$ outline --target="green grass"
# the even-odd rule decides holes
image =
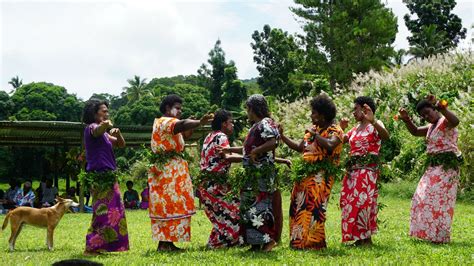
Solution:
[[[328,248],[323,251],[295,251],[288,248],[288,216],[289,196],[286,192],[283,197],[285,219],[282,243],[270,253],[247,252],[245,248],[235,248],[212,251],[205,250],[206,241],[210,231],[211,225],[203,211],[199,210],[192,220],[192,242],[177,245],[186,249],[184,253],[159,253],[155,251],[157,245],[152,241],[150,225],[147,211],[126,211],[131,245],[131,250],[127,252],[109,254],[90,259],[109,265],[129,265],[174,264],[313,264],[448,264],[464,265],[474,263],[474,205],[458,201],[456,205],[451,244],[437,245],[408,238],[410,200],[391,196],[381,198],[382,202],[387,205],[378,217],[385,222],[379,225],[379,233],[373,237],[375,245],[369,248],[348,247],[340,243],[340,211],[337,206],[339,188],[335,187],[329,208],[326,229]],[[91,214],[65,214],[55,233],[55,250],[51,252],[47,250],[45,243],[46,230],[27,226],[23,230],[17,241],[16,249],[12,254],[8,250],[8,238],[10,234],[10,228],[0,234],[0,251],[1,265],[48,265],[59,260],[74,258],[84,258],[82,254],[85,244],[85,235],[91,219]]]

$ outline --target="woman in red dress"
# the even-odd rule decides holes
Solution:
[[[350,156],[346,167],[347,173],[343,180],[340,201],[340,206],[342,210],[342,242],[355,241],[355,245],[372,245],[371,236],[377,232],[377,203],[378,191],[376,182],[379,176],[379,172],[378,157],[382,140],[389,139],[389,134],[382,122],[376,119],[374,115],[376,108],[373,98],[362,96],[354,99],[354,108],[353,115],[358,124],[351,129],[344,137],[344,143],[349,142],[350,148]],[[344,130],[347,126],[347,119],[340,123]]]

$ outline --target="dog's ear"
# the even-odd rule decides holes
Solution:
[[[57,203],[58,202],[63,202],[66,201],[62,198],[58,196],[56,196]]]

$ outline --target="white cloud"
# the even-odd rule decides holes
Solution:
[[[237,25],[239,18],[221,10],[219,6],[211,3],[203,4],[198,3],[144,2],[121,2],[79,3],[75,2],[41,3],[2,3],[2,89],[12,76],[19,75],[25,82],[46,80],[62,86],[86,99],[94,92],[105,92],[119,94],[127,79],[135,74],[145,77],[152,77],[195,73],[200,64],[207,58],[207,54],[220,33],[233,30]]]
[[[0,89],[10,91],[8,83],[11,77],[18,75],[26,83],[33,81],[46,81],[64,86],[71,92],[76,93],[83,98],[88,98],[93,92],[106,92],[117,95],[126,84],[126,80],[136,74],[142,77],[149,78],[182,74],[195,74],[199,66],[207,60],[209,51],[213,46],[216,40],[220,38],[228,60],[234,60],[239,70],[239,77],[248,78],[257,76],[250,43],[253,31],[262,29],[264,24],[283,29],[291,33],[302,31],[288,7],[294,5],[292,0],[232,1],[155,1],[121,0],[83,1],[73,0],[29,1],[1,1],[0,6],[0,41],[1,59],[0,66],[1,84]],[[389,5],[399,17],[399,35],[396,42],[396,48],[406,48],[408,32],[402,18],[407,11],[401,1],[387,1]],[[473,3],[466,1],[460,1],[455,11],[463,20],[464,25],[472,25]]]

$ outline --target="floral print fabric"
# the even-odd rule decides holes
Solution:
[[[125,251],[129,250],[129,244],[127,224],[125,216],[124,204],[121,201],[121,196],[118,183],[115,183],[112,188],[101,191],[97,190],[92,190],[92,196],[94,200],[93,207],[93,215],[91,225],[86,236],[86,251],[93,252],[104,252]]]
[[[17,206],[26,206],[33,207],[33,205],[35,201],[36,195],[35,195],[33,190],[30,190],[25,196],[23,189],[18,189],[18,190],[13,200]]]
[[[171,159],[161,168],[154,165],[150,168],[148,177],[149,191],[149,213],[152,225],[152,236],[154,240],[161,241],[190,241],[190,218],[195,212],[193,189],[190,176],[187,162],[178,156]],[[158,153],[170,151],[184,152],[184,140],[181,134],[173,134],[174,127],[178,119],[169,117],[162,117],[154,121],[151,143],[151,148],[154,153]]]
[[[241,206],[240,210],[241,214],[241,223],[243,228],[245,243],[253,245],[259,245],[268,243],[276,238],[275,218],[273,212],[273,193],[265,192],[259,192],[256,196],[254,191],[242,191],[240,196],[241,200]]]
[[[459,184],[458,177],[460,172],[456,169],[443,170],[443,166],[429,166],[422,177],[417,188],[412,200],[410,227],[410,236],[439,243],[446,243],[450,241],[451,226],[453,219],[457,190]],[[456,129],[452,129],[448,127],[448,122],[443,116],[436,125],[430,125],[426,138],[427,144],[427,152],[430,154],[445,152],[458,152],[457,143],[457,138],[458,134]]]
[[[342,241],[344,242],[365,239],[369,238],[377,232],[377,215],[378,211],[377,206],[378,190],[376,184],[379,174],[374,163],[366,168],[349,170],[343,180],[340,201],[340,206],[342,210],[342,220],[341,224],[342,230]],[[371,154],[378,155],[381,147],[381,140],[376,129],[370,124],[362,129],[358,129],[358,125],[351,129],[347,134],[349,139],[350,151],[350,156],[359,156],[367,154]]]
[[[227,198],[230,191],[230,186],[226,184],[219,184],[211,180],[207,181],[203,181],[199,189],[199,197],[204,206],[204,211],[212,224],[212,228],[207,245],[211,248],[231,247],[236,245],[243,244],[243,238],[241,232],[240,221],[239,200],[235,198]]]
[[[260,146],[270,139],[274,137],[277,141],[280,137],[277,125],[271,118],[266,117],[260,121],[252,125],[246,138],[243,147],[243,165],[246,166],[252,165],[256,167],[259,167],[265,164],[273,164],[275,158],[274,151],[270,151],[264,154],[262,154],[257,158],[256,162],[250,162],[250,154],[253,149]]]
[[[208,134],[204,140],[203,147],[201,153],[200,169],[203,171],[218,173],[226,173],[229,169],[231,164],[227,161],[221,158],[217,150],[217,146],[225,147],[229,147],[230,145],[227,135],[220,131],[215,131]]]
[[[275,178],[275,172],[274,165],[275,155],[273,150],[261,155],[253,163],[250,159],[250,155],[252,150],[262,145],[267,141],[273,138],[277,141],[280,137],[276,123],[270,118],[266,117],[260,121],[253,124],[247,136],[243,145],[243,166],[249,170],[257,168],[267,169],[264,173],[256,177],[258,184],[258,191],[248,189],[241,191],[240,199],[241,201],[240,209],[245,242],[252,245],[256,245],[268,243],[276,238],[275,218],[273,212],[273,198]]]
[[[323,172],[312,174],[300,182],[295,184],[291,193],[290,214],[290,247],[297,249],[320,249],[326,247],[325,234],[326,208],[334,181],[334,176],[326,176]],[[330,154],[315,141],[309,133],[305,134],[304,141],[305,148],[303,158],[306,162],[315,163],[320,160],[330,158],[335,164],[339,163],[339,157],[342,150],[342,145],[343,131],[338,125],[333,125],[322,131],[314,126],[313,130],[318,132],[322,137],[329,138],[336,136],[341,140],[341,144],[336,147],[334,151]]]
[[[231,247],[239,244],[243,244],[243,238],[241,234],[240,220],[239,201],[237,198],[230,198],[229,194],[231,191],[230,185],[212,180],[212,175],[205,175],[209,173],[227,174],[230,167],[230,163],[219,156],[217,149],[218,146],[229,147],[230,145],[227,135],[220,131],[215,131],[208,134],[204,141],[203,146],[200,165],[202,174],[204,179],[199,186],[198,190],[198,194],[201,202],[204,206],[204,211],[212,224],[212,228],[207,245],[211,248]]]

